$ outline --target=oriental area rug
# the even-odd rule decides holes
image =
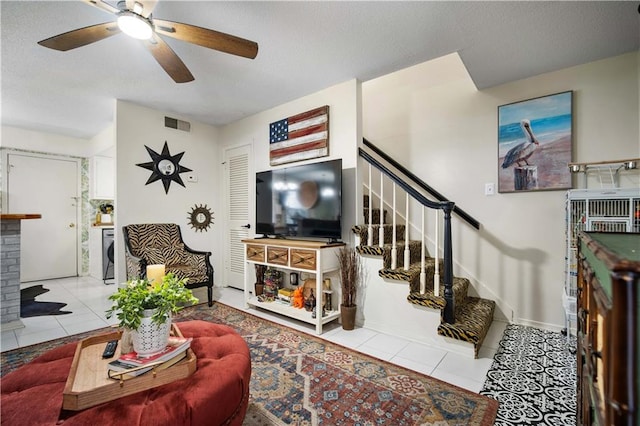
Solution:
[[[436,379],[374,358],[321,339],[257,317],[246,312],[217,303],[212,307],[202,304],[184,309],[173,319],[177,322],[197,319],[231,326],[244,338],[250,348],[252,363],[252,374],[250,386],[250,404],[244,424],[248,426],[273,425],[493,425],[499,403],[492,399],[446,383]],[[15,369],[51,348],[101,332],[90,332],[1,353],[2,375]]]

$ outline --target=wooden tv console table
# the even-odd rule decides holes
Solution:
[[[291,272],[301,272],[315,274],[315,282],[316,312],[321,313],[324,274],[339,270],[337,253],[339,249],[343,247],[345,243],[329,243],[299,240],[260,238],[262,239],[248,239],[242,240],[245,246],[245,271],[244,288],[245,304],[247,308],[251,306],[267,310],[315,325],[317,334],[322,334],[322,325],[339,318],[339,298],[333,297],[332,310],[326,312],[324,316],[319,314],[312,318],[312,312],[286,305],[278,301],[270,302],[261,302],[254,294],[255,273],[254,264],[260,264]],[[336,287],[333,283],[331,288],[335,291]],[[298,285],[303,285],[301,280]]]

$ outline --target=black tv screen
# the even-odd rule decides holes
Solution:
[[[341,219],[342,207],[341,203],[342,183],[342,159],[289,167],[256,173],[256,233],[267,236],[286,237],[304,237],[341,239]]]

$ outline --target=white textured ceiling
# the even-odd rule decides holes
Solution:
[[[1,1],[0,5],[1,35],[2,125],[18,127],[86,138],[96,135],[113,121],[114,99],[121,99],[213,125],[223,125],[353,78],[364,81],[457,51],[478,88],[484,88],[640,49],[640,18],[637,2],[539,2],[440,2],[424,1],[402,2],[330,2],[160,1],[153,13],[154,17],[202,26],[256,41],[260,45],[256,60],[241,58],[171,39],[164,38],[192,72],[195,82],[175,84],[139,42],[122,34],[67,52],[59,52],[36,45],[38,41],[73,29],[113,20],[113,16],[78,1]]]

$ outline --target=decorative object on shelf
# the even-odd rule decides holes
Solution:
[[[161,285],[152,285],[147,279],[137,280],[131,280],[109,297],[113,304],[111,308],[106,311],[106,317],[111,318],[115,313],[118,319],[120,327],[130,330],[134,349],[140,356],[150,356],[160,351],[166,347],[169,335],[171,320],[171,314],[177,312],[183,308],[182,304],[193,304],[199,302],[185,286],[187,279],[180,280],[170,273],[162,277]]]
[[[278,301],[286,305],[292,305],[293,300],[293,296],[294,290],[292,289],[286,288],[282,288],[278,290]]]
[[[114,209],[113,205],[109,203],[102,203],[104,204],[100,204],[98,209],[100,214],[96,221],[97,224],[105,223],[108,224],[113,222],[112,218],[112,214]]]
[[[279,270],[269,267],[268,267],[264,274],[264,290],[263,297],[264,301],[274,301],[277,295],[278,289],[280,288],[282,279],[282,274]]]
[[[270,166],[322,157],[329,155],[329,105],[321,107],[274,122],[269,124],[270,156]]]
[[[312,290],[316,288],[316,280],[313,278],[307,278],[304,282],[303,287],[302,285],[303,291],[303,295],[305,299],[305,300],[309,297],[310,297]]]
[[[329,278],[325,278],[323,282],[323,309],[327,311],[332,311],[333,309],[332,296],[333,292],[331,286],[331,279]]]
[[[184,187],[184,183],[180,177],[180,173],[192,171],[191,169],[181,166],[179,163],[185,152],[180,153],[172,156],[169,151],[167,142],[165,141],[161,154],[159,154],[145,145],[145,147],[151,157],[151,162],[135,164],[138,166],[153,171],[146,183],[147,185],[161,179],[167,195],[172,180]]]
[[[264,283],[256,283],[254,284],[255,294],[257,296],[261,296],[264,292]]]
[[[298,286],[299,278],[299,274],[296,272],[291,272],[289,277],[290,279],[290,285],[294,286]]]
[[[310,312],[314,310],[315,308],[316,303],[316,299],[313,292],[313,289],[311,289],[310,296],[304,300],[304,307],[306,311]]]
[[[259,296],[263,294],[264,289],[264,285],[265,273],[267,269],[267,265],[255,264],[256,283],[254,284],[255,288],[255,296]]]
[[[202,205],[193,207],[191,211],[188,215],[189,224],[197,231],[208,231],[208,229],[213,223],[213,213],[206,205]]]
[[[304,306],[304,302],[303,289],[302,287],[298,287],[298,288],[294,290],[293,298],[292,302],[292,306],[296,308],[303,308]]]
[[[513,192],[566,189],[571,188],[571,174],[567,167],[572,160],[572,91],[559,93],[504,105],[498,107],[498,189],[500,193]]]
[[[341,322],[344,330],[353,330],[355,326],[355,317],[357,308],[356,301],[358,289],[362,286],[364,270],[360,256],[354,248],[348,247],[343,247],[338,252],[338,261],[340,268],[340,272],[342,296],[342,302],[340,307],[341,313]]]

